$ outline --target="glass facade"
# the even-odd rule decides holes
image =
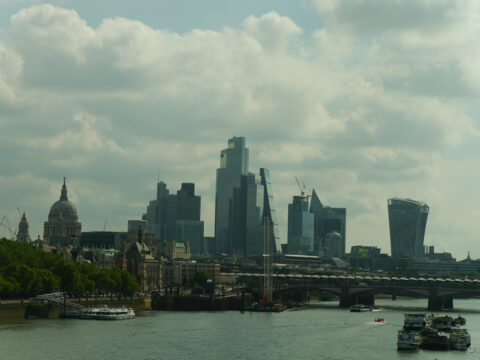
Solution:
[[[308,207],[308,198],[305,196],[294,196],[292,203],[288,205],[288,254],[311,254],[314,249],[314,214],[309,212]]]
[[[248,172],[249,156],[249,151],[246,147],[245,137],[234,137],[228,140],[228,147],[220,152],[220,166],[216,172],[216,189],[215,212],[215,233],[216,253],[226,253],[231,254],[233,250],[231,238],[230,237],[231,231],[229,224],[231,217],[230,211],[234,194],[234,189],[241,187],[242,175],[246,176]],[[241,195],[237,191],[237,197]]]
[[[406,256],[411,257],[419,257],[423,256],[424,237],[429,210],[429,206],[424,203],[408,199],[393,198],[388,200],[388,210],[390,231],[391,251],[392,258],[398,258]]]
[[[310,206],[310,212],[315,215],[315,234],[314,253],[318,255],[323,255],[337,257],[345,257],[346,235],[346,209],[323,206],[314,189],[313,191]],[[341,236],[331,236],[333,232]]]
[[[146,220],[147,230],[153,234],[156,241],[176,240],[180,242],[189,241],[194,244],[199,244],[194,248],[199,251],[203,248],[204,224],[200,221],[201,201],[201,197],[195,195],[195,187],[193,183],[182,183],[181,188],[176,194],[170,194],[165,183],[162,181],[157,184],[157,199],[150,202],[147,208]]]

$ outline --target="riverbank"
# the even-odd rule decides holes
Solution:
[[[0,307],[0,324],[14,324],[38,319],[32,315],[29,319],[25,319],[25,312],[28,305],[33,304],[30,300],[25,300],[22,305],[20,300],[2,300]],[[111,307],[120,306],[130,307],[134,309],[136,314],[139,315],[143,311],[150,309],[151,299],[148,297],[138,297],[133,299],[129,298],[125,299],[109,298],[99,298],[96,302],[95,299],[89,298],[88,303],[89,306],[93,306],[103,304],[105,304]],[[57,306],[52,306],[50,310],[48,318],[43,320],[47,320],[58,319],[61,312],[61,308]],[[68,301],[81,304],[87,306],[87,298],[82,298],[80,299],[68,299]]]

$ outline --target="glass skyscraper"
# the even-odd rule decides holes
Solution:
[[[233,248],[229,225],[231,217],[231,208],[235,188],[241,189],[242,174],[244,176],[248,175],[249,155],[249,151],[245,146],[245,137],[234,137],[228,140],[228,147],[220,152],[220,166],[216,172],[216,190],[215,213],[215,234],[216,252],[232,254]],[[246,187],[246,179],[245,183],[242,187]]]
[[[314,214],[309,212],[309,206],[308,197],[304,196],[294,196],[292,203],[288,205],[288,253],[291,254],[311,254],[314,249]]]
[[[323,255],[335,257],[345,257],[346,232],[346,208],[337,208],[325,206],[323,205],[315,191],[313,189],[310,207],[310,212],[315,215],[315,232],[314,253],[318,255]]]
[[[157,199],[150,202],[147,208],[146,219],[148,232],[153,233],[156,241],[175,240],[181,242],[189,241],[191,245],[192,254],[202,253],[206,248],[204,245],[204,223],[200,220],[201,210],[201,197],[195,194],[195,185],[192,183],[181,183],[181,189],[175,194],[170,194],[166,184],[162,181],[157,184]]]
[[[391,252],[392,258],[398,258],[406,256],[411,257],[419,257],[423,256],[423,250],[424,238],[429,209],[427,204],[409,199],[392,198],[388,200],[388,207],[391,247]]]

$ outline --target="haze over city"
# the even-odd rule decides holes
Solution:
[[[214,235],[215,175],[220,153],[232,136],[245,136],[250,153],[250,168],[269,167],[282,244],[286,242],[287,205],[299,191],[294,176],[316,191],[323,203],[347,208],[347,246],[362,244],[381,247],[383,252],[390,252],[387,206],[387,199],[396,196],[427,202],[430,208],[424,243],[463,259],[469,250],[472,258],[480,258],[478,190],[480,179],[479,105],[480,75],[477,61],[480,50],[480,5],[473,1],[436,1],[386,2],[381,0],[361,1],[244,1],[239,3],[220,1],[190,2],[145,1],[141,8],[126,1],[103,1],[101,6],[92,1],[0,1],[0,217],[6,214],[14,227],[19,221],[17,208],[27,212],[32,238],[42,234],[50,205],[57,199],[64,175],[68,179],[70,199],[75,203],[85,231],[102,230],[107,219],[107,230],[125,231],[128,219],[140,218],[155,193],[157,176],[176,191],[182,182],[195,182],[197,194],[202,196],[202,213],[206,235]]]

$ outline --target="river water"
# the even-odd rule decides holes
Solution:
[[[116,321],[62,320],[28,320],[13,324],[0,324],[0,359],[116,359],[313,359],[480,359],[480,300],[454,300],[456,310],[467,319],[467,326],[472,337],[472,344],[479,347],[473,352],[444,352],[421,350],[406,353],[396,351],[397,332],[407,308],[426,307],[426,300],[376,300],[376,306],[394,306],[401,309],[359,313],[352,313],[344,309],[338,309],[334,303],[322,303],[305,309],[280,313],[202,312],[159,312],[149,311],[141,312],[134,320]],[[383,317],[389,324],[376,324],[372,321],[377,317]]]

